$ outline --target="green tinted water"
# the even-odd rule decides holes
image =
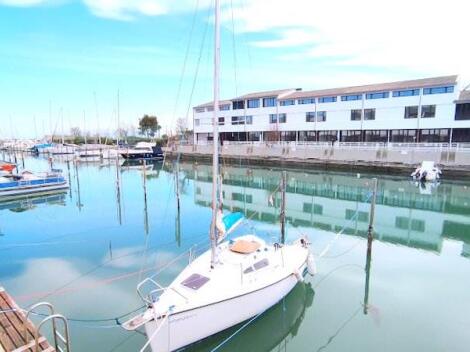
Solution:
[[[289,239],[307,233],[315,253],[321,252],[342,228],[344,233],[332,245],[326,256],[317,262],[318,274],[297,287],[285,300],[257,319],[221,347],[221,351],[467,351],[470,347],[470,192],[466,183],[445,181],[437,187],[421,188],[403,178],[379,177],[374,240],[371,257],[368,262],[366,236],[369,212],[370,175],[288,170],[287,213]],[[44,299],[51,302],[70,319],[73,351],[138,351],[146,340],[139,333],[130,333],[117,326],[115,318],[137,309],[142,304],[135,291],[136,284],[197,243],[204,248],[210,219],[211,166],[180,163],[179,186],[181,197],[181,212],[177,213],[174,169],[172,163],[152,165],[145,173],[146,198],[144,194],[142,167],[124,166],[120,172],[122,186],[117,193],[115,162],[69,164],[70,172],[65,161],[56,161],[55,167],[61,167],[71,180],[71,192],[0,203],[0,282],[23,307]],[[279,238],[278,212],[279,195],[270,204],[269,195],[279,185],[280,170],[225,166],[224,171],[224,205],[228,210],[244,212],[251,220],[233,235],[256,229],[259,235],[271,240]],[[233,333],[234,328],[189,347],[189,351],[210,351]],[[156,276],[160,282],[169,283],[188,261],[186,255]],[[27,168],[40,171],[47,168],[47,160],[29,158],[25,162]]]

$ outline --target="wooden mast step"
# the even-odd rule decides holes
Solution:
[[[36,327],[26,316],[24,312],[16,303],[11,296],[7,293],[3,287],[0,287],[0,352],[35,352],[35,337]],[[53,352],[57,350],[50,345],[46,338],[40,335],[38,341],[38,347],[37,351],[46,352]],[[25,333],[25,328],[28,331]]]

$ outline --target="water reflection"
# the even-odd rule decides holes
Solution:
[[[12,212],[22,212],[34,209],[39,205],[45,204],[46,205],[59,205],[64,206],[66,205],[65,200],[67,192],[63,190],[61,191],[49,192],[41,194],[37,194],[32,196],[20,198],[11,199],[4,201],[0,201],[0,210],[8,210]]]
[[[462,184],[442,184],[433,190],[433,194],[424,194],[412,183],[405,179],[380,178],[378,191],[375,226],[375,238],[381,241],[436,252],[441,252],[443,239],[450,238],[470,243],[470,189]],[[287,189],[287,219],[291,226],[313,228],[328,231],[337,232],[346,226],[344,233],[353,236],[367,237],[367,231],[369,216],[368,211],[358,210],[365,204],[371,185],[368,179],[353,178],[348,175],[331,173],[307,173],[290,171]],[[278,170],[245,169],[233,167],[224,167],[224,205],[228,210],[242,212],[248,217],[257,221],[272,223],[278,223],[278,213],[275,206],[269,205],[268,196],[278,185],[281,174]],[[206,207],[210,206],[211,169],[204,165],[198,165],[196,170],[183,163],[186,173],[195,179],[195,203]],[[359,211],[357,218],[351,221],[355,211]]]
[[[308,309],[312,306],[314,299],[314,291],[309,283],[299,283],[294,288],[286,297],[227,341],[220,350],[245,351],[270,351],[278,347],[281,348],[296,336]],[[224,342],[239,329],[243,323],[206,339],[184,350],[186,351],[210,351]]]

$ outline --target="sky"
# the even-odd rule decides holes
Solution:
[[[133,132],[143,114],[157,115],[164,134],[174,130],[177,118],[187,119],[190,128],[192,117],[192,106],[210,101],[212,96],[213,0],[0,0],[0,138],[36,138],[46,134],[68,133],[73,126],[93,134],[113,134],[119,125]],[[461,86],[470,85],[469,2],[460,0],[435,1],[403,0],[386,1],[368,0],[331,0],[327,1],[303,0],[222,0],[221,98],[228,98],[254,91],[301,87],[305,90],[338,87],[453,74],[459,74]],[[119,120],[117,115],[119,95]]]

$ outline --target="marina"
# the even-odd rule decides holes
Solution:
[[[317,263],[318,274],[299,286],[279,304],[260,316],[225,343],[222,351],[283,349],[316,351],[326,349],[340,351],[351,346],[364,350],[398,347],[403,351],[428,350],[465,351],[468,344],[465,313],[469,308],[467,278],[470,273],[470,191],[467,182],[444,180],[438,185],[421,185],[407,178],[377,174],[361,174],[315,170],[288,169],[286,197],[286,240],[296,238],[301,233],[308,236],[317,255],[337,236],[326,256]],[[207,241],[207,225],[210,220],[211,165],[180,162],[177,166],[168,159],[165,163],[155,162],[145,168],[120,166],[120,191],[116,189],[116,164],[112,162],[104,168],[99,162],[78,163],[71,166],[69,193],[50,201],[36,202],[18,212],[18,204],[3,202],[0,212],[0,249],[3,253],[0,281],[23,308],[46,298],[69,319],[72,350],[134,351],[145,345],[145,337],[135,332],[126,332],[121,325],[143,306],[134,288],[146,277],[158,273],[158,281],[168,285],[188,261],[190,248],[202,249]],[[271,207],[267,197],[279,184],[282,169],[230,165],[222,168],[224,176],[224,206],[230,212],[242,212],[250,221],[239,230],[250,228],[252,221],[260,237],[269,242],[280,236],[278,194]],[[368,196],[373,176],[379,179],[373,244],[369,266],[367,259]],[[226,340],[241,327],[235,327],[188,347],[189,351],[211,351]],[[31,170],[44,170],[49,163],[47,159],[26,157],[25,164]],[[67,170],[67,161],[56,158],[54,166]],[[175,173],[178,172],[179,197],[175,193]],[[439,323],[429,324],[431,305],[432,315]],[[437,305],[443,298],[453,296],[453,300]],[[446,284],[435,285],[438,274]],[[402,339],[413,330],[413,340]],[[387,342],[381,340],[383,335],[388,335]],[[179,198],[180,210],[175,207]]]
[[[449,4],[396,2],[385,5],[368,0],[312,3],[307,0],[278,1],[163,1],[159,0],[53,1],[0,0],[1,45],[0,166],[0,352],[304,352],[385,351],[468,352],[470,342],[470,75],[465,37],[469,6],[449,0]],[[416,48],[439,48],[432,54]],[[407,26],[397,26],[397,18]]]

